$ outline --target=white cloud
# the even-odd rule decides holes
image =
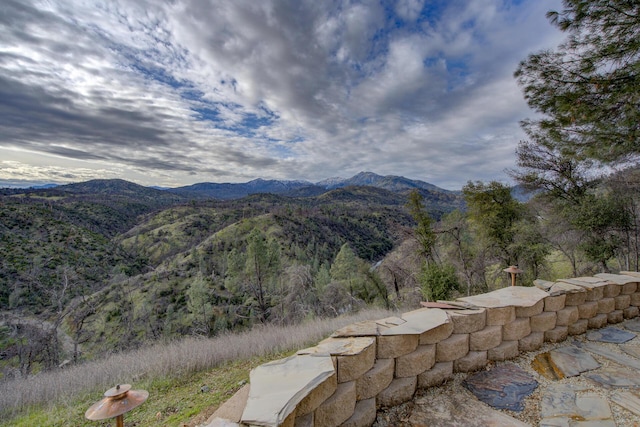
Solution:
[[[127,0],[105,2],[5,0],[0,29],[0,147],[97,163],[90,173],[79,166],[77,177],[122,171],[122,177],[155,184],[221,180],[238,181],[259,177],[315,180],[367,170],[422,179],[456,189],[470,179],[494,179],[515,162],[513,150],[522,135],[516,122],[529,113],[511,74],[527,53],[558,42],[558,33],[545,21],[544,12],[560,1],[506,3],[501,0],[443,2],[439,7],[416,0],[399,0],[391,11],[375,3],[299,0],[179,0],[167,3]],[[15,178],[28,176],[23,168],[3,169]]]

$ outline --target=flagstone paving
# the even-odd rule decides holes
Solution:
[[[591,341],[595,341],[620,344],[626,342],[636,337],[636,334],[630,332],[624,331],[618,328],[612,327],[606,327],[601,329],[588,331],[586,334],[586,338]]]
[[[446,384],[419,391],[411,402],[379,412],[374,427],[463,427],[486,426],[598,427],[640,427],[640,338],[628,331],[640,332],[640,320],[636,319],[587,333],[556,344],[546,343],[538,351],[526,353],[511,361],[490,364],[486,370],[470,374],[455,374]]]
[[[524,410],[524,405],[523,400],[533,392],[537,387],[538,383],[533,376],[517,366],[511,363],[507,363],[488,371],[484,371],[473,375],[463,381],[463,385],[473,393],[478,399],[494,408],[518,411]]]

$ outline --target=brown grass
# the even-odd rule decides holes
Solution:
[[[255,327],[251,331],[235,334],[227,334],[208,339],[189,337],[167,343],[157,344],[138,350],[116,354],[104,359],[73,366],[63,370],[37,374],[29,378],[0,382],[0,416],[12,416],[33,406],[53,404],[99,390],[104,391],[119,383],[134,383],[144,379],[180,377],[213,368],[229,361],[247,359],[255,356],[275,354],[302,348],[316,343],[340,327],[363,320],[381,319],[393,314],[385,310],[370,309],[354,314],[331,319],[315,319],[299,325],[282,327],[270,325]]]

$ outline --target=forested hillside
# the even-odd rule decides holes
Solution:
[[[372,305],[388,308],[415,308],[421,300],[440,300],[489,290],[509,284],[502,269],[515,263],[524,271],[518,282],[527,285],[537,278],[552,279],[609,270],[638,269],[639,204],[637,170],[629,169],[589,181],[579,201],[557,204],[552,192],[539,190],[531,200],[500,182],[470,182],[458,193],[414,186],[397,191],[371,186],[344,186],[301,197],[259,193],[232,200],[188,199],[122,181],[98,181],[42,190],[5,190],[0,199],[0,311],[0,364],[4,377],[22,376],[118,351],[184,335],[213,336],[226,331],[239,331],[261,323],[292,324],[308,318],[335,316]]]
[[[379,299],[384,306],[387,294],[378,278],[364,272],[385,256],[411,229],[413,221],[404,206],[408,195],[373,187],[345,187],[310,197],[289,197],[270,194],[256,194],[237,200],[193,200],[119,180],[99,180],[48,189],[28,190],[4,190],[0,200],[0,311],[0,361],[8,374],[14,369],[23,374],[55,367],[65,359],[80,360],[182,334],[210,335],[232,329],[243,328],[257,322],[290,323],[312,315],[333,315]],[[446,196],[446,207],[437,198],[432,201],[433,215],[439,216],[452,205],[461,205],[461,198]],[[348,288],[332,283],[341,274],[350,281]],[[332,268],[339,253],[345,258],[342,267]]]

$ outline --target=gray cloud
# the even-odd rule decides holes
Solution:
[[[408,176],[456,189],[469,180],[505,179],[502,171],[515,163],[514,147],[522,136],[517,121],[530,114],[511,75],[519,61],[532,51],[557,44],[559,36],[546,21],[543,13],[561,3],[529,1],[508,3],[500,0],[433,2],[401,0],[385,8],[386,3],[347,1],[277,0],[182,0],[165,3],[123,0],[104,3],[5,1],[0,21],[0,148],[53,155],[57,158],[95,162],[94,171],[107,175],[135,170],[138,183],[163,185],[222,180],[239,181],[257,177],[319,180],[334,175],[346,176],[363,170]],[[20,168],[12,168],[13,179],[23,179]],[[86,169],[75,176],[87,177]]]

